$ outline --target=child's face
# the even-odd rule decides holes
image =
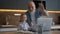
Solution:
[[[23,15],[23,19],[22,17],[23,21],[25,21],[27,20],[27,16],[25,15]]]

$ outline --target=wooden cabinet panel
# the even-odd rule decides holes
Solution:
[[[0,32],[0,34],[17,34],[17,32],[11,32],[13,31],[9,32]],[[51,34],[59,34],[60,32],[60,31],[51,31]]]
[[[0,34],[16,34],[16,32],[0,32]]]

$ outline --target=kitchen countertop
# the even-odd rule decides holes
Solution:
[[[16,34],[17,32],[17,28],[0,28],[0,34]],[[50,33],[53,34],[59,34],[60,32],[59,30],[53,30],[55,31],[51,30]],[[60,25],[55,25],[57,26],[52,26],[51,29],[60,29]],[[45,32],[43,33],[47,33],[49,32]]]
[[[54,25],[50,28],[53,29],[60,29],[60,25]]]
[[[17,31],[17,28],[0,28],[0,32],[5,31]]]
[[[17,28],[0,28],[0,31],[17,31]],[[52,26],[51,29],[60,29],[60,25],[54,25],[56,26]]]

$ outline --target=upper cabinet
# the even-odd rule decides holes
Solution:
[[[60,11],[60,0],[58,0],[58,7]]]
[[[46,0],[46,9],[49,10],[60,10],[60,0]]]
[[[0,9],[27,9],[29,7],[27,5],[29,1],[31,1],[31,0],[0,0]],[[60,0],[41,0],[41,1],[45,1],[45,5],[46,7],[45,6],[46,10],[60,10]],[[33,1],[36,1],[36,0],[33,0]],[[37,0],[37,1],[40,1],[40,0]]]
[[[41,0],[42,2],[45,1],[44,6],[46,9],[47,10],[60,10],[60,0]],[[33,0],[36,1],[41,1],[39,0]]]
[[[30,0],[0,0],[0,9],[27,9],[27,5]]]
[[[35,3],[37,9],[39,7],[39,3],[42,3],[43,4],[45,9],[46,9],[46,1],[45,1],[33,0],[34,4]]]

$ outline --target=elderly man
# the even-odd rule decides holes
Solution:
[[[31,31],[36,32],[38,32],[37,28],[38,29],[36,25],[37,24],[37,20],[41,15],[42,17],[43,12],[42,14],[43,11],[39,9],[40,7],[39,7],[37,10],[33,1],[30,1],[28,4],[28,11],[26,12],[27,18],[27,22],[29,25],[30,27],[31,25]],[[41,34],[42,32],[42,28],[40,32]],[[43,6],[42,5],[42,7],[43,7]],[[41,8],[41,9],[42,9],[43,8]],[[45,12],[44,11],[44,13],[45,13]]]
[[[30,1],[28,4],[28,11],[26,12],[27,18],[27,23],[31,26],[34,24],[32,23],[36,24],[37,23],[37,19],[40,15],[41,17],[41,12],[37,10],[36,11],[35,5],[33,1]]]

